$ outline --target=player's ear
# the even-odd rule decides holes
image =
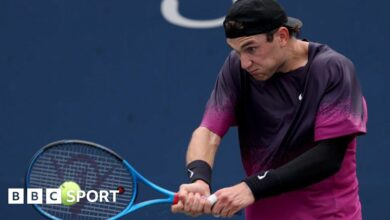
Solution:
[[[287,28],[283,26],[279,28],[277,32],[277,40],[278,40],[280,45],[282,46],[280,47],[284,47],[286,46],[288,41],[290,38],[290,37],[289,33],[288,28]]]

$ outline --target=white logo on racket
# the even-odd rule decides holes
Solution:
[[[260,180],[264,179],[266,176],[268,172],[267,170],[263,175],[259,175],[256,177]]]

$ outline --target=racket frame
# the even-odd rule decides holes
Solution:
[[[50,143],[40,149],[36,152],[31,160],[26,174],[25,185],[26,189],[30,188],[29,187],[29,181],[32,168],[39,156],[47,150],[54,146],[61,144],[84,144],[88,145],[92,147],[96,147],[108,152],[117,158],[122,161],[123,165],[126,167],[133,178],[133,192],[132,197],[127,207],[116,215],[110,218],[110,220],[115,220],[120,218],[124,216],[141,208],[148,206],[163,203],[177,204],[178,198],[177,194],[171,191],[165,189],[155,184],[144,177],[131,166],[130,163],[125,160],[114,151],[106,147],[92,142],[81,140],[73,140],[61,140]],[[137,197],[138,189],[138,183],[141,182],[154,190],[163,194],[167,196],[166,198],[162,198],[143,201],[135,204],[134,203]],[[45,211],[36,204],[33,204],[33,206],[38,212],[44,216],[54,220],[60,220],[60,218],[56,217]]]

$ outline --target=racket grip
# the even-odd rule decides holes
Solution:
[[[178,193],[175,193],[174,196],[172,203],[173,204],[175,205],[176,204],[179,202],[179,197]]]
[[[210,204],[212,205],[216,204],[214,203],[217,202],[217,200],[218,200],[216,195],[215,194],[211,194],[213,195],[210,195],[207,199]]]
[[[207,200],[212,204],[210,205],[214,205],[214,203],[218,200],[215,194],[210,195],[208,198],[207,196]],[[179,197],[178,193],[175,193],[173,199],[172,204],[177,204],[179,201]]]

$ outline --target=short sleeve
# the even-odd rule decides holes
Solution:
[[[346,58],[341,56],[337,56],[329,60],[326,66],[326,70],[322,73],[327,75],[326,79],[327,83],[326,90],[320,102],[315,123],[315,141],[316,141],[350,135],[360,135],[366,133],[367,113],[367,106],[355,74],[355,68],[351,61]]]
[[[221,137],[223,137],[229,128],[236,123],[236,119],[235,114],[238,101],[239,86],[240,62],[238,57],[233,51],[227,58],[224,63],[219,73],[214,87],[206,106],[202,121],[200,126],[207,128]]]

